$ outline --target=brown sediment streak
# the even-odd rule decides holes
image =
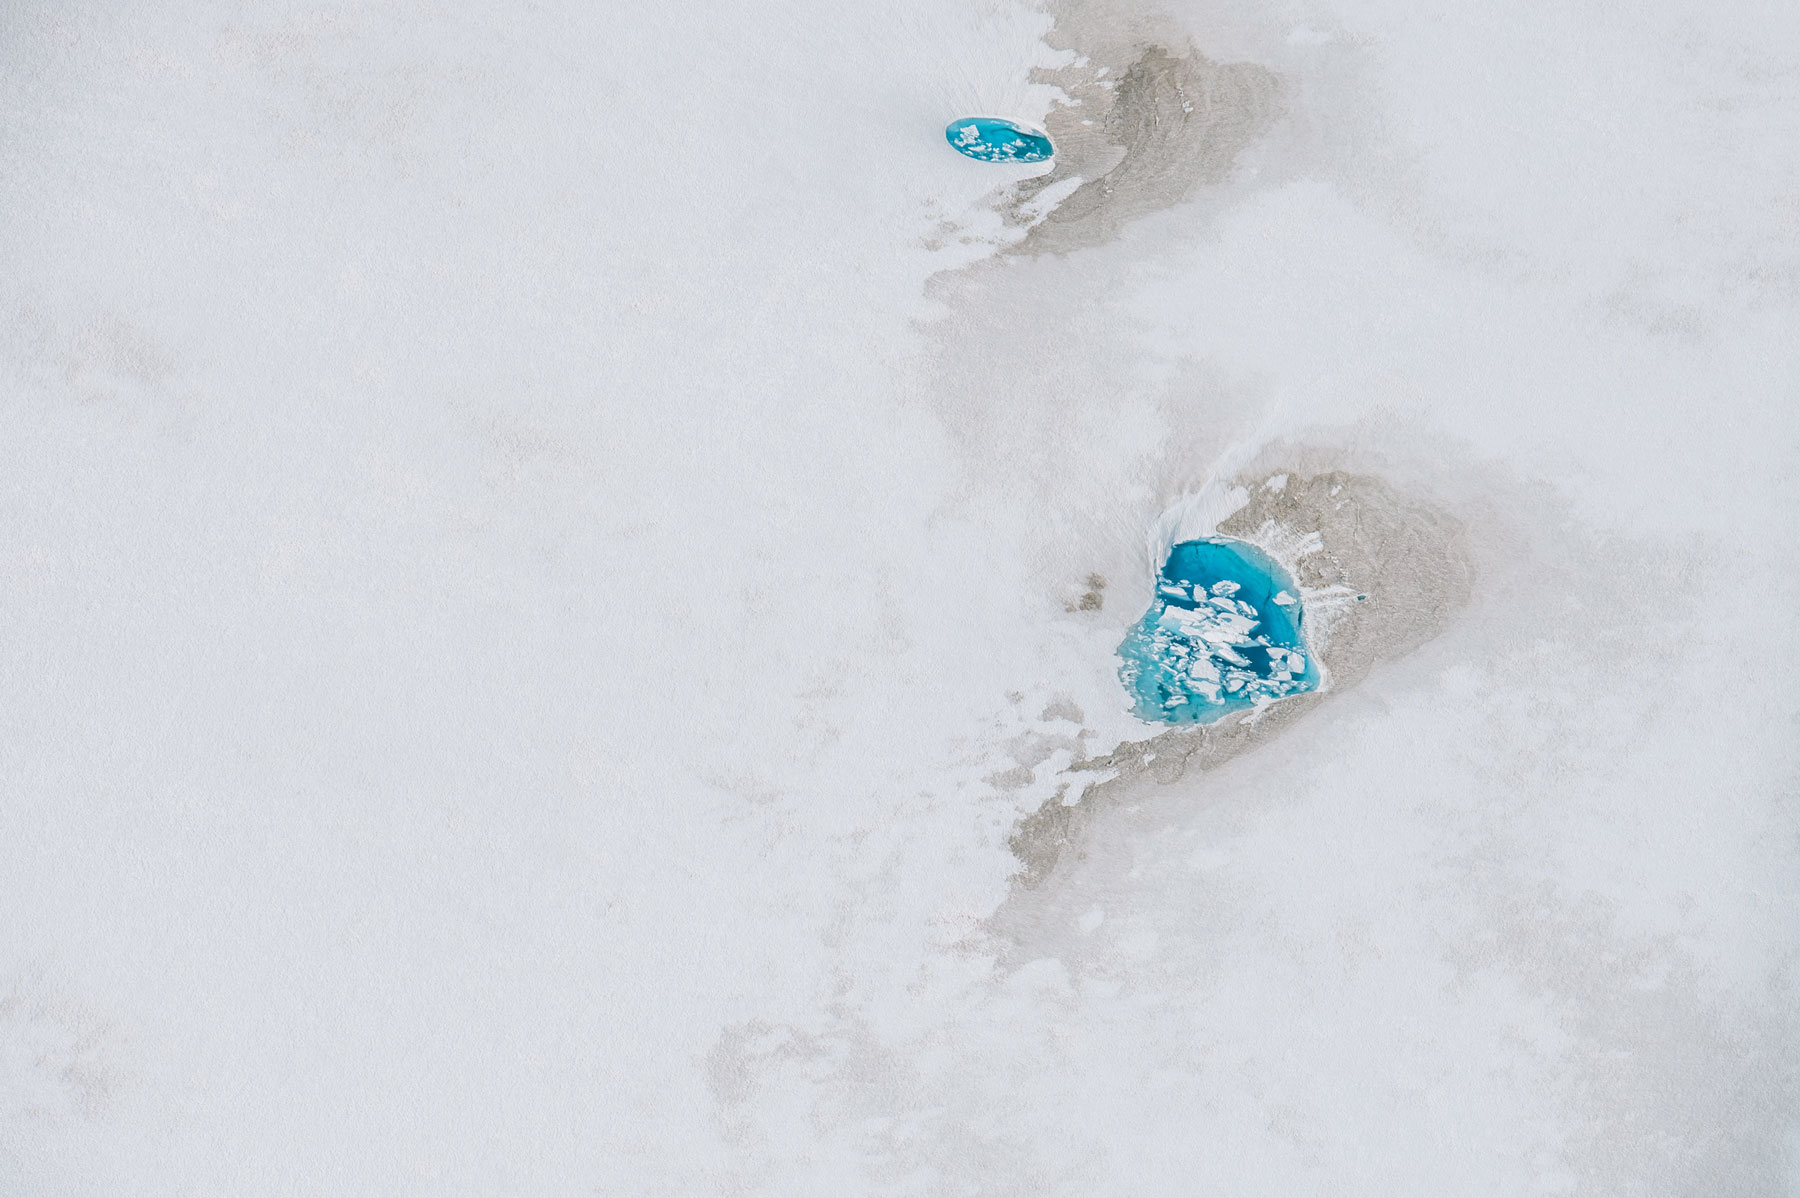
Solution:
[[[1084,827],[1097,811],[1115,802],[1141,775],[1166,784],[1193,770],[1210,770],[1277,737],[1331,695],[1357,684],[1377,663],[1405,655],[1437,635],[1470,596],[1472,569],[1459,521],[1431,505],[1406,496],[1378,478],[1333,470],[1310,475],[1271,471],[1237,481],[1250,492],[1247,504],[1219,525],[1219,533],[1274,549],[1316,536],[1319,548],[1292,562],[1303,591],[1332,596],[1328,631],[1315,643],[1315,611],[1307,612],[1309,643],[1323,662],[1329,682],[1323,690],[1284,699],[1258,712],[1238,712],[1210,725],[1178,727],[1071,767],[1073,772],[1098,771],[1108,776],[1068,806],[1057,796],[1020,822],[1009,844],[1023,866],[1016,881],[1029,889],[1047,880],[1067,851],[1078,851]]]
[[[1050,44],[1079,54],[1078,65],[1034,71],[1034,81],[1057,85],[1070,100],[1056,105],[1044,122],[1058,153],[1051,171],[1018,184],[1005,209],[1008,218],[1023,223],[1035,217],[1034,201],[1048,189],[1076,177],[1084,181],[1038,221],[1010,253],[1061,253],[1111,240],[1127,222],[1184,201],[1200,186],[1224,182],[1243,148],[1267,131],[1279,114],[1280,80],[1266,68],[1250,63],[1217,63],[1203,56],[1177,27],[1106,4],[1068,3],[1058,6]]]
[[[1238,481],[1250,498],[1217,529],[1268,549],[1292,569],[1305,594],[1309,645],[1325,667],[1326,686],[1255,711],[1234,713],[1211,725],[1175,727],[1070,767],[1070,779],[1096,778],[1075,804],[1056,796],[1020,822],[1009,843],[1022,866],[1015,883],[1028,888],[1042,884],[1071,849],[1078,852],[1085,825],[1098,811],[1116,802],[1143,777],[1168,783],[1193,770],[1209,770],[1275,738],[1333,694],[1356,685],[1377,662],[1402,656],[1438,634],[1470,595],[1471,566],[1456,519],[1370,475],[1346,472],[1327,456],[1295,452]],[[1061,253],[1110,241],[1128,222],[1191,199],[1201,188],[1226,183],[1245,148],[1268,131],[1280,116],[1282,88],[1276,74],[1251,62],[1221,63],[1205,57],[1177,24],[1130,7],[1129,0],[1067,0],[1057,5],[1049,44],[1078,56],[1070,66],[1037,71],[1035,81],[1057,85],[1067,98],[1044,121],[1058,151],[1052,171],[1017,184],[1002,209],[1009,219],[1031,227],[1010,253]],[[1080,184],[1045,214],[1039,201],[1050,189],[1079,178]],[[1092,586],[1076,607],[1099,609],[1101,592]],[[1318,548],[1296,557],[1291,548],[1309,541]]]

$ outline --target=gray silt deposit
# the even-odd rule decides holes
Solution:
[[[1029,888],[1049,879],[1065,851],[1078,851],[1085,826],[1097,811],[1114,803],[1144,775],[1159,783],[1173,782],[1192,770],[1209,770],[1274,739],[1332,695],[1357,685],[1377,663],[1402,657],[1439,634],[1471,595],[1472,568],[1459,521],[1429,504],[1405,495],[1377,477],[1330,470],[1308,476],[1270,472],[1237,481],[1250,492],[1247,504],[1219,525],[1218,532],[1277,550],[1317,533],[1319,548],[1294,562],[1303,589],[1337,595],[1327,621],[1309,610],[1308,636],[1328,672],[1328,684],[1321,690],[1284,699],[1259,711],[1235,713],[1213,724],[1177,727],[1070,766],[1070,774],[1101,773],[1107,779],[1089,786],[1074,805],[1054,796],[1020,823],[1009,843],[1022,866],[1017,882]]]
[[[1034,71],[1032,81],[1057,85],[1071,102],[1054,106],[1044,123],[1057,149],[1054,170],[1019,183],[1005,205],[1008,217],[1021,223],[1030,219],[1032,204],[1044,191],[1073,178],[1084,180],[1010,249],[1016,253],[1061,253],[1111,240],[1127,222],[1182,202],[1201,186],[1225,182],[1241,151],[1269,129],[1280,113],[1280,81],[1274,73],[1252,62],[1221,63],[1205,58],[1177,26],[1109,4],[1064,3],[1056,7],[1056,25],[1046,39],[1055,47],[1077,53],[1076,65]]]

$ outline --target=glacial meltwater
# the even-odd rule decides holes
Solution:
[[[1231,712],[1317,688],[1321,675],[1301,632],[1300,588],[1269,555],[1242,541],[1208,538],[1174,545],[1158,577],[1155,601],[1120,646],[1120,676],[1133,701],[1133,712],[1146,721],[1204,724]]]
[[[988,162],[1015,163],[1035,163],[1049,160],[1053,155],[1053,147],[1048,137],[1041,132],[1002,118],[977,116],[958,119],[946,127],[945,136],[950,145],[966,156]]]

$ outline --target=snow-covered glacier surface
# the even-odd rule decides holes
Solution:
[[[9,0],[0,31],[0,1194],[179,1195],[1759,1195],[1793,1192],[1797,1171],[1795,714],[1794,385],[1800,374],[1800,18],[1791,4],[1476,7],[1392,0],[786,4]],[[1301,588],[1313,689],[1203,724],[1145,724],[1116,670],[1172,544],[1218,535],[1267,551]],[[945,144],[947,121],[992,113],[1050,133],[1054,163],[977,163]]]

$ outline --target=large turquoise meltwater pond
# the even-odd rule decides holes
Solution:
[[[1318,688],[1319,669],[1303,637],[1299,586],[1271,556],[1244,542],[1216,537],[1175,544],[1158,577],[1155,602],[1120,645],[1120,677],[1133,700],[1133,713],[1148,722],[1208,723],[1232,712]]]
[[[1028,163],[1047,161],[1053,156],[1053,146],[1045,134],[1012,121],[993,117],[966,117],[952,122],[946,129],[945,136],[950,145],[966,156],[987,162]]]

